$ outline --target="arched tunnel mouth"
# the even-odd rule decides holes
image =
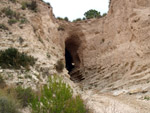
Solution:
[[[68,71],[69,76],[70,74],[70,79],[75,82],[79,82],[83,80],[83,78],[81,70],[81,61],[79,49],[80,45],[80,39],[79,41],[78,37],[71,37],[70,39],[66,40],[65,45],[65,58],[66,68]]]

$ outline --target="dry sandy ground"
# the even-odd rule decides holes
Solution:
[[[86,102],[87,104],[90,109],[92,109],[93,113],[150,113],[150,102],[149,102],[146,100],[141,100],[137,99],[133,96],[124,95],[120,96],[115,96],[108,94],[103,94],[97,93],[94,91],[88,91],[84,93],[86,93],[83,98],[87,101]]]

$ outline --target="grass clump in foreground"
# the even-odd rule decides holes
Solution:
[[[9,48],[3,51],[0,51],[0,65],[2,68],[6,68],[19,69],[22,67],[27,68],[25,69],[29,69],[29,66],[33,66],[35,63],[36,59],[34,57],[30,56],[29,56],[25,53],[21,53],[15,48]]]
[[[50,76],[48,84],[44,86],[41,90],[40,94],[42,95],[38,96],[35,96],[33,100],[32,100],[30,105],[32,109],[32,113],[87,113],[87,111],[84,104],[83,105],[83,100],[79,97],[81,96],[73,97],[72,93],[72,89],[67,84],[63,82],[61,78],[60,78],[55,75],[51,77]]]
[[[20,100],[21,105],[23,106],[21,107],[27,107],[29,103],[33,98],[35,94],[34,93],[33,91],[30,87],[26,88],[22,88],[21,86],[18,86],[15,90],[16,94],[16,98],[19,100]]]
[[[18,109],[20,108],[19,104],[18,103],[15,99],[10,96],[9,96],[2,91],[0,89],[0,113],[20,113]]]

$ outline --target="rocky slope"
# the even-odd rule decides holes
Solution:
[[[28,9],[23,10],[21,5],[23,1],[29,2],[26,0],[20,0],[16,3],[13,3],[9,0],[0,0],[0,8],[1,12],[4,8],[8,8],[19,14],[21,19],[15,23],[11,25],[9,23],[10,18],[2,12],[0,14],[0,24],[3,24],[8,27],[8,30],[0,29],[0,49],[3,50],[9,47],[14,47],[33,56],[38,59],[35,66],[29,71],[23,70],[15,70],[1,69],[0,72],[4,77],[7,83],[15,85],[21,84],[26,87],[30,86],[36,89],[46,82],[48,76],[56,73],[64,77],[64,80],[71,85],[75,92],[78,92],[82,95],[86,102],[88,107],[95,113],[149,113],[150,109],[149,105],[150,101],[144,100],[144,96],[150,97],[150,68],[149,52],[150,50],[149,38],[150,10],[150,0],[111,0],[110,9],[106,17],[98,19],[92,19],[73,23],[55,19],[52,12],[52,7],[39,0],[36,0],[38,8],[36,12]],[[73,63],[75,68],[71,70],[69,76],[66,68],[61,73],[56,71],[55,66],[59,60],[65,63],[65,55],[66,49],[71,54]],[[25,18],[26,22],[20,22],[22,18]],[[29,75],[33,77],[24,77]]]

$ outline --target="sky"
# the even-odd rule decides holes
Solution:
[[[82,18],[84,17],[84,13],[89,10],[92,9],[94,9],[100,12],[102,13],[100,14],[106,13],[108,12],[109,0],[44,0],[45,2],[49,2],[53,8],[53,12],[55,16],[56,17],[60,17],[65,18],[63,17],[68,17],[71,21],[76,19],[78,18]]]

